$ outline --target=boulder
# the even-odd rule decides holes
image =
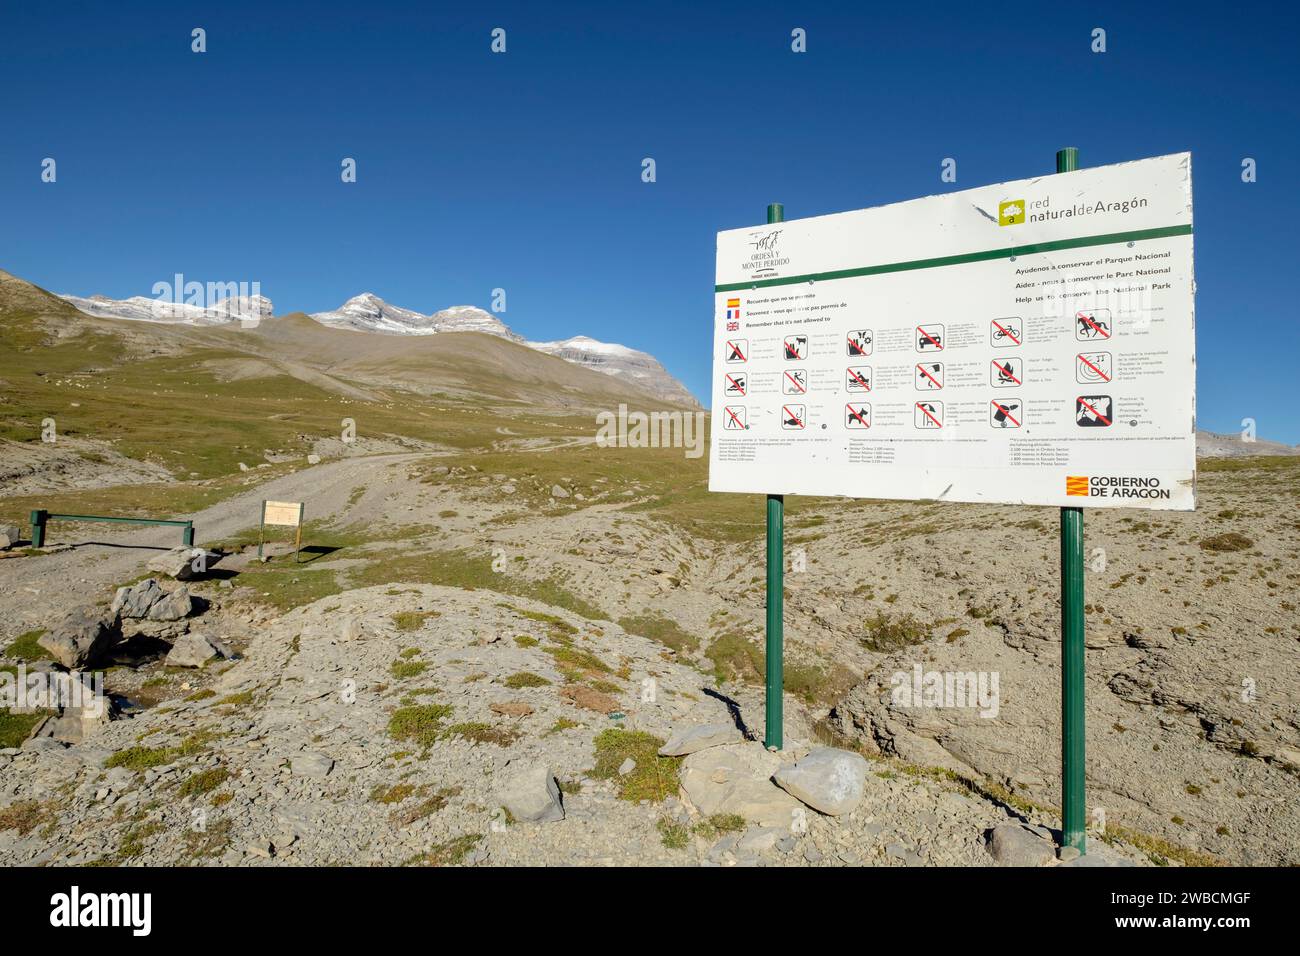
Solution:
[[[799,801],[771,783],[770,777],[780,767],[780,758],[754,741],[713,747],[694,753],[684,759],[680,775],[682,792],[694,808],[706,816],[717,814],[737,814],[759,826],[788,828],[801,808]]]
[[[156,571],[177,580],[185,581],[199,577],[221,559],[222,555],[201,549],[181,546],[159,555],[148,562],[147,568],[152,571]]]
[[[715,746],[741,742],[743,738],[739,730],[732,724],[712,724],[692,727],[677,732],[658,750],[660,756],[685,756]]]
[[[1043,866],[1056,860],[1056,853],[1054,845],[1020,824],[1004,824],[993,828],[989,835],[987,844],[989,852],[999,864],[1004,866],[1033,867]]]
[[[868,765],[861,755],[845,750],[824,747],[813,750],[795,763],[780,768],[773,777],[777,785],[815,810],[833,816],[844,814],[854,809],[862,801]]]
[[[11,525],[0,525],[0,550],[8,549],[17,545],[22,539],[22,532],[17,526]]]
[[[121,618],[140,619],[147,617],[151,608],[164,597],[165,593],[154,578],[149,578],[132,586],[118,588],[111,606],[111,611],[119,614]]]
[[[165,666],[199,668],[221,653],[220,643],[203,633],[189,633],[177,639],[164,661]]]
[[[516,820],[527,822],[550,822],[563,820],[565,815],[557,781],[547,765],[539,763],[531,763],[520,768],[507,779],[498,795],[499,802]]]
[[[147,614],[148,619],[152,621],[179,621],[189,616],[195,610],[194,601],[188,590],[188,586],[182,585],[158,600],[152,605]]]
[[[555,484],[550,491],[551,497],[558,499],[565,499],[570,497],[570,492],[561,485]]]
[[[83,608],[67,615],[39,638],[38,644],[50,653],[53,658],[69,670],[78,670],[102,662],[119,636],[119,619],[116,613],[100,611],[92,608]]]

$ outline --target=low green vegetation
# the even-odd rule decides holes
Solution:
[[[427,749],[435,744],[443,734],[443,722],[454,711],[450,705],[436,704],[424,704],[401,707],[395,710],[390,717],[388,728],[389,736],[396,740],[413,742]]]
[[[1,708],[0,713],[0,748],[13,748],[20,747],[26,740],[38,723],[52,712],[46,711],[13,714],[8,708]]]
[[[14,640],[5,648],[5,655],[13,659],[30,662],[49,659],[49,653],[37,642],[46,632],[45,628],[27,631]]]
[[[658,756],[657,750],[665,744],[662,739],[643,731],[610,728],[597,735],[594,742],[596,762],[590,773],[592,777],[615,781],[618,787],[618,797],[633,802],[644,800],[660,802],[679,790],[679,774],[682,758]],[[620,775],[619,769],[629,757],[636,765],[630,772]]]
[[[434,610],[427,611],[402,611],[390,616],[398,631],[408,632],[420,629],[428,619],[441,616],[441,612]]]
[[[690,834],[687,827],[668,818],[660,818],[656,825],[661,835],[662,844],[669,849],[685,849],[689,843]]]
[[[878,611],[864,622],[864,635],[859,639],[861,644],[870,650],[882,653],[891,653],[909,646],[924,642],[929,636],[929,630],[910,613],[900,614],[888,614],[882,611]]]
[[[404,866],[427,866],[438,867],[459,865],[483,838],[483,834],[467,834],[436,845],[424,852],[404,861]]]
[[[679,653],[697,650],[700,645],[699,638],[681,629],[675,621],[662,615],[654,614],[623,617],[618,622],[619,626],[629,633],[644,637],[666,646]]]
[[[510,675],[502,681],[503,685],[511,689],[519,689],[546,686],[550,685],[551,681],[532,672],[522,671]]]
[[[180,797],[203,795],[216,789],[230,777],[229,771],[225,766],[207,769],[191,775],[181,785],[177,792]]]

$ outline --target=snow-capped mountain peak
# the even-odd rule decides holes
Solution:
[[[430,316],[412,310],[390,305],[373,293],[365,292],[348,300],[336,310],[312,314],[311,318],[326,325],[363,331],[374,331],[392,334],[433,334],[437,329]]]

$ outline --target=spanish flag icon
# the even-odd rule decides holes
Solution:
[[[1067,496],[1088,496],[1089,480],[1087,476],[1068,476],[1066,479],[1066,492]]]
[[[740,307],[740,298],[732,298],[727,300],[727,319],[739,319],[741,314]]]

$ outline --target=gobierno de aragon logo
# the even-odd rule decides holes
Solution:
[[[1139,476],[1067,476],[1065,480],[1066,496],[1124,499],[1171,499],[1172,489],[1163,487],[1160,478]]]

